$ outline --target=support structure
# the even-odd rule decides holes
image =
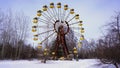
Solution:
[[[67,56],[69,53],[66,43],[65,38],[65,34],[63,26],[62,25],[58,28],[58,32],[55,46],[55,56],[59,57],[57,58],[63,57],[67,57]],[[60,55],[59,49],[62,49],[63,50],[63,54]]]

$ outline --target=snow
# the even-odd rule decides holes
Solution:
[[[115,68],[115,66],[111,64],[103,64],[97,59],[82,59],[78,61],[72,60],[74,61],[62,60],[55,61],[53,60],[49,60],[45,63],[41,63],[41,61],[39,60],[30,60],[32,61],[28,60],[14,60],[16,61],[8,60],[0,60],[0,68]]]

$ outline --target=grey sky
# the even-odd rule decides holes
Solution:
[[[85,38],[88,39],[93,39],[91,38],[95,39],[99,38],[102,34],[100,30],[101,26],[108,22],[109,22],[111,16],[114,15],[114,11],[120,11],[120,0],[0,0],[0,8],[4,10],[5,9],[11,8],[11,9],[15,11],[19,11],[23,10],[21,11],[25,12],[26,15],[30,16],[31,20],[36,14],[36,12],[37,10],[42,8],[42,6],[46,4],[47,5],[49,5],[50,2],[55,2],[53,3],[61,2],[63,4],[68,4],[70,8],[74,8],[76,12],[80,14],[80,17],[82,21],[83,19],[85,30]]]

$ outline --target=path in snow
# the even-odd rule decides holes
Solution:
[[[31,60],[33,61],[25,60],[14,60],[16,61],[6,60],[2,61],[1,59],[0,64],[0,68],[115,68],[115,66],[111,64],[102,64],[99,60],[95,59],[83,59],[85,60],[73,61],[63,61],[57,60],[59,61],[54,61],[50,60],[46,62],[46,64],[40,62],[42,61],[38,60]]]

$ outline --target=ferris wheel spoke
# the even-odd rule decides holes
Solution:
[[[42,16],[46,19],[48,20],[50,19],[43,14]]]
[[[39,21],[45,24],[49,24],[45,22],[46,21],[40,20]]]
[[[72,21],[75,17],[76,16],[72,17],[69,21],[68,19],[68,22]]]
[[[57,38],[56,35],[57,37],[57,33],[53,34],[50,38],[47,39],[49,40]]]
[[[80,23],[78,22],[80,21],[69,24],[69,26],[76,24]]]
[[[53,26],[50,27],[46,26],[36,26],[39,28],[53,28]]]
[[[64,21],[68,20],[67,19],[68,16],[69,18],[70,12],[66,11],[65,11],[64,16]]]
[[[53,18],[54,23],[56,20],[51,14],[51,13],[47,11],[47,13],[51,16],[49,17]]]
[[[53,29],[54,30],[50,30],[37,34],[39,35],[44,34],[55,30]]]
[[[48,23],[47,22],[43,20],[38,20],[41,22],[48,25],[50,24]]]
[[[69,18],[70,14],[69,12],[65,18],[65,21]]]
[[[52,17],[45,13],[43,13],[43,16],[48,19],[49,21]],[[52,20],[54,21],[53,18]],[[47,10],[47,12],[48,12],[48,11]],[[47,16],[48,17],[46,17],[46,16]]]
[[[44,15],[42,16],[46,19],[48,19],[46,20],[50,22],[51,19],[52,18],[49,18]],[[51,22],[53,25],[54,23]]]
[[[53,36],[55,32],[54,32],[48,36],[43,40],[40,42],[42,43],[52,36],[52,34]]]
[[[66,11],[64,9],[62,15],[62,19],[64,22],[64,18],[66,14]]]
[[[61,8],[60,9],[60,21],[62,21],[62,19]]]
[[[54,8],[51,8],[53,9],[49,12],[51,13],[53,18],[56,20],[57,20],[56,13],[54,10]],[[49,8],[49,10],[50,10],[50,9]]]
[[[80,30],[80,27],[71,27],[69,28],[76,29]]]
[[[56,14],[52,13],[52,11],[48,8],[49,11],[46,12],[50,15],[50,17],[54,19],[54,21],[58,20],[53,16]]]
[[[53,11],[55,12],[55,16],[58,21],[57,15],[57,12],[55,8]]]
[[[50,22],[53,26],[53,22],[40,18],[39,17],[39,21],[43,22],[43,23],[51,25],[49,24]]]
[[[74,31],[74,34],[78,36],[80,36],[82,35],[78,32]]]
[[[60,20],[59,15],[59,7],[58,10],[58,20]]]
[[[56,8],[54,8],[56,14],[57,20],[58,18],[57,14],[58,15]]]
[[[52,9],[53,16],[57,21],[56,13],[54,9],[55,8]]]
[[[61,8],[58,8],[58,18],[61,22]]]

